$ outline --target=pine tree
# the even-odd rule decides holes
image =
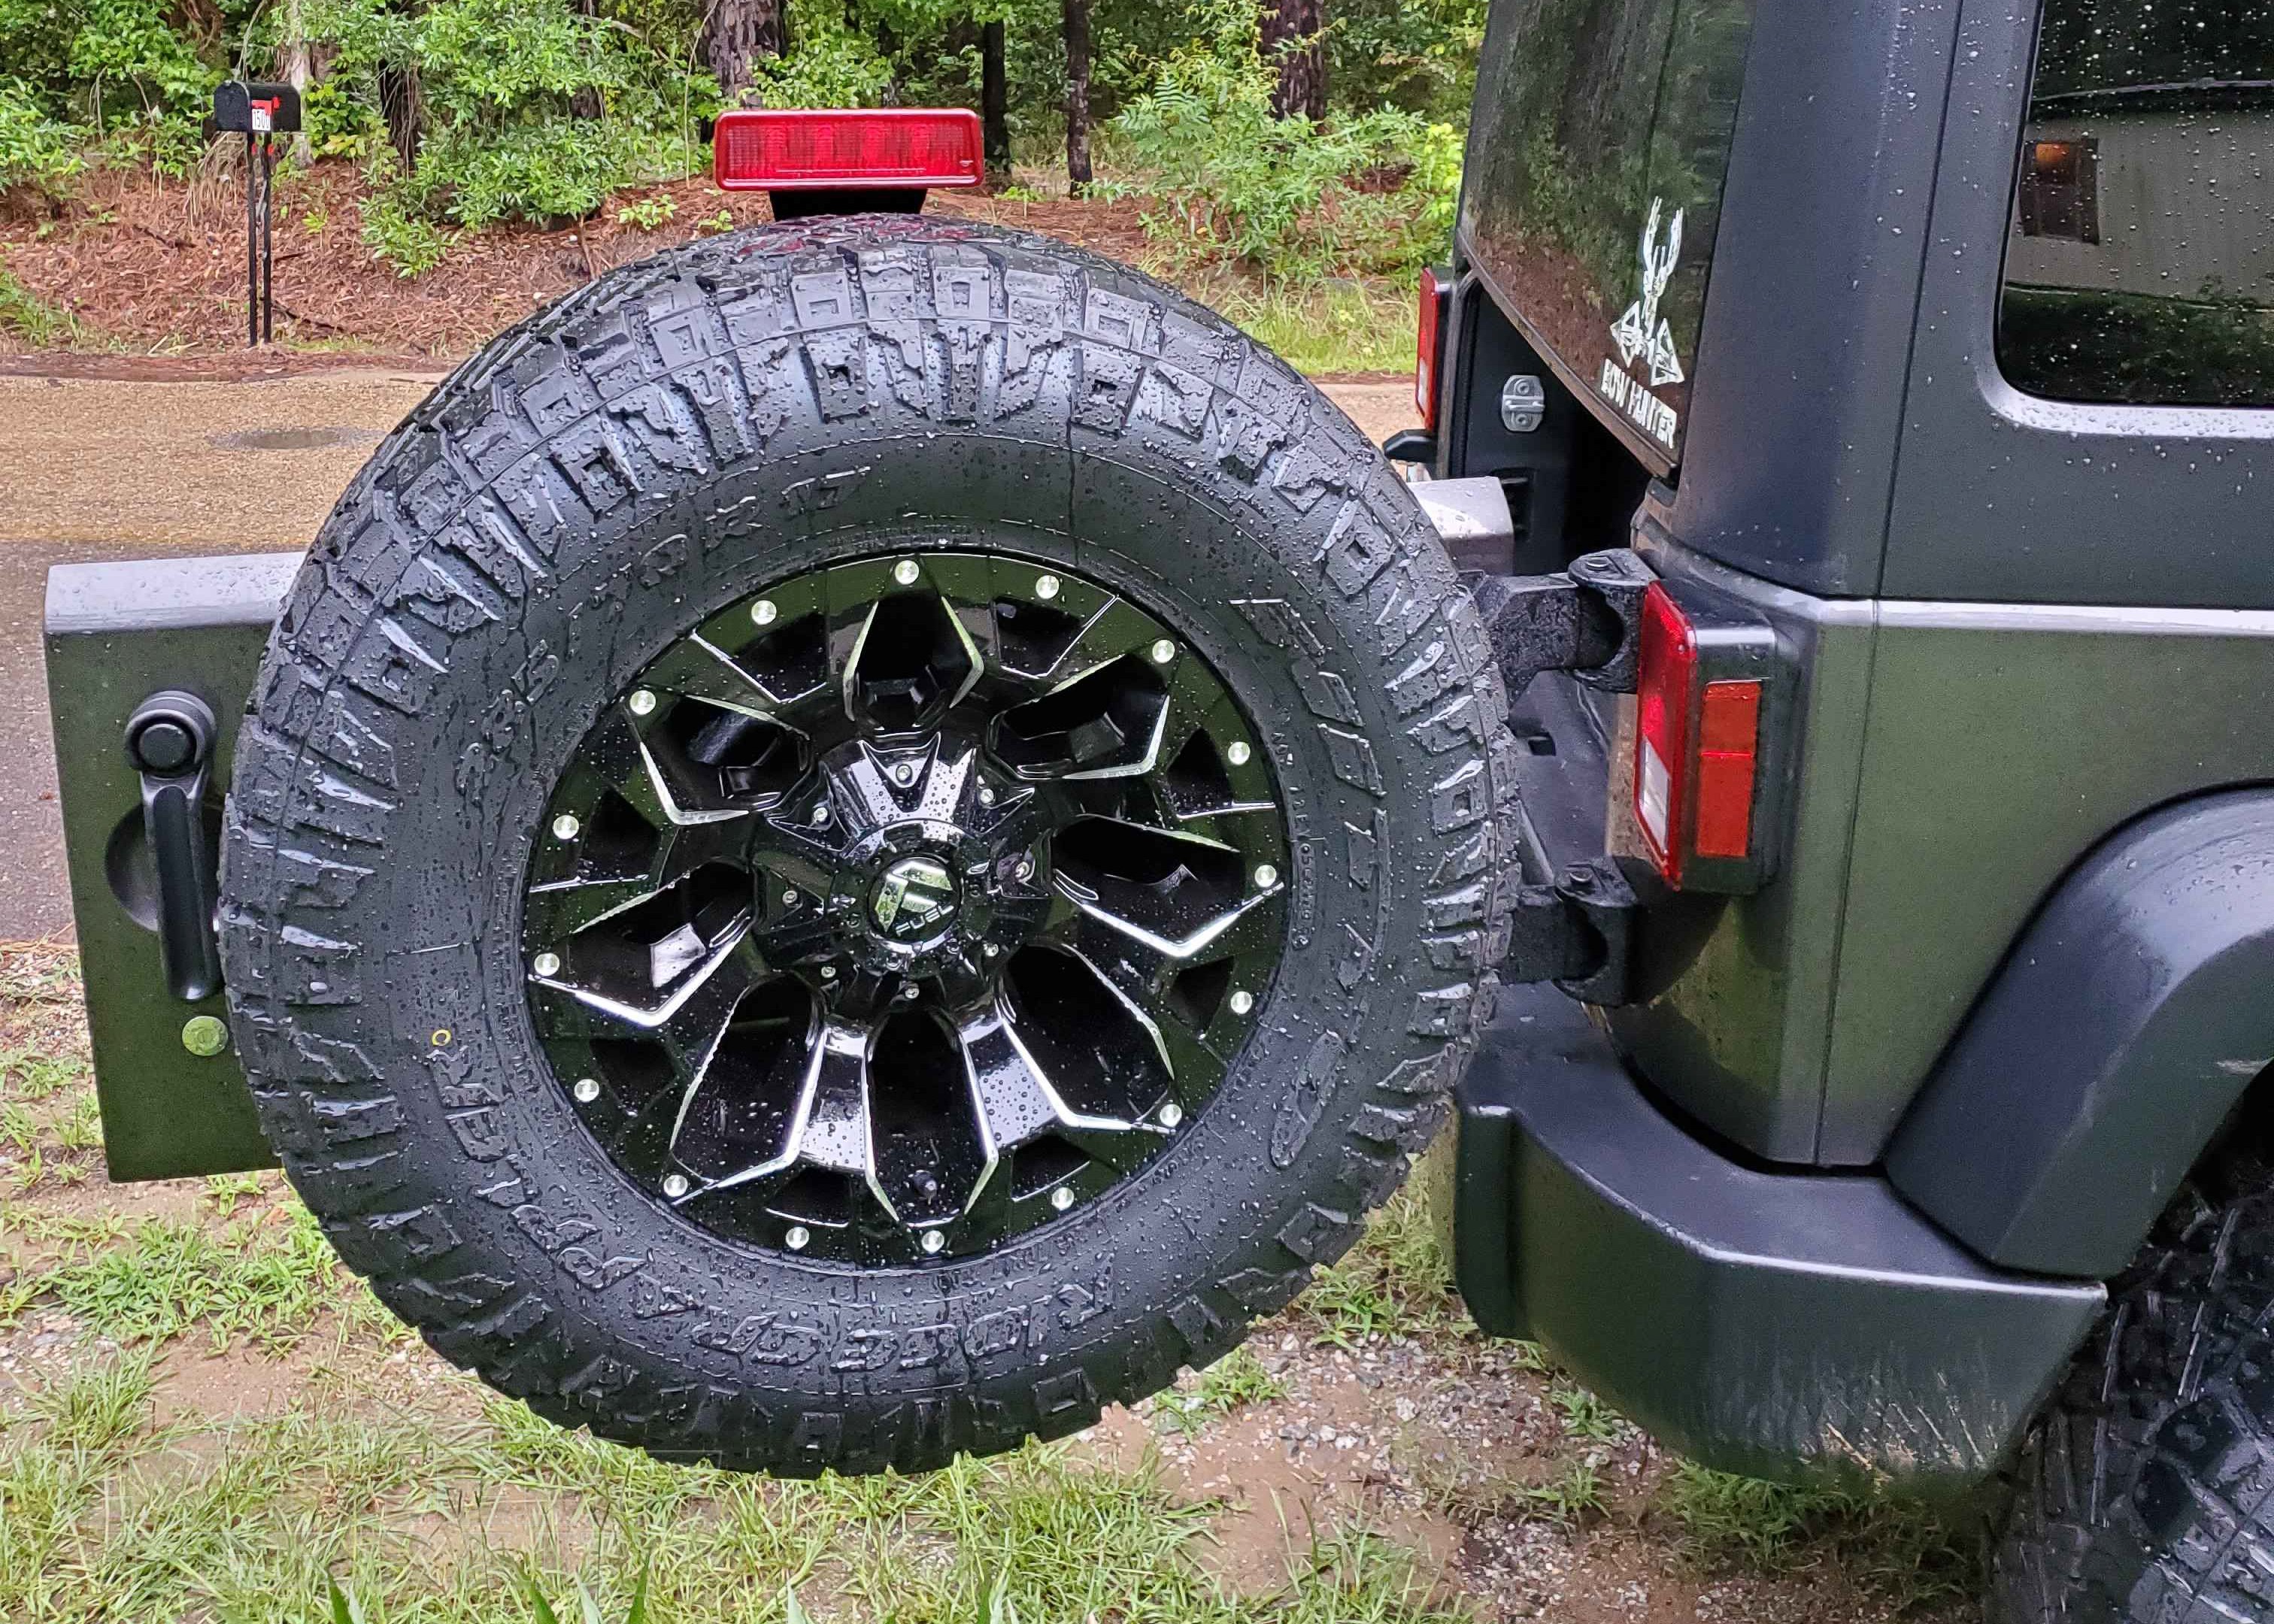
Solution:
[[[780,56],[787,49],[782,0],[709,0],[699,41],[699,56],[719,83],[729,103],[736,101],[754,81],[752,64],[757,59]]]
[[[1274,115],[1282,118],[1300,114],[1315,121],[1323,119],[1327,108],[1327,75],[1324,41],[1325,0],[1262,0],[1260,48],[1278,75],[1272,99]]]

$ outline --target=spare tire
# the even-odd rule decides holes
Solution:
[[[275,629],[237,748],[223,860],[222,937],[235,1031],[267,1134],[343,1258],[441,1354],[551,1417],[663,1454],[790,1473],[922,1467],[1073,1430],[1219,1356],[1344,1248],[1433,1131],[1488,1006],[1514,883],[1501,821],[1512,791],[1502,690],[1474,609],[1414,502],[1347,418],[1223,320],[1136,274],[1054,243],[954,222],[867,217],[778,226],[690,246],[613,273],[498,340],[443,384],[381,447],[325,525]]]

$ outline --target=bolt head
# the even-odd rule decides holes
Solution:
[[[662,1184],[663,1192],[667,1198],[676,1199],[685,1197],[689,1189],[689,1181],[683,1176],[675,1172],[666,1176]]]
[[[996,803],[996,793],[990,786],[982,786],[977,791],[977,798],[981,805],[990,806]]]
[[[534,974],[540,977],[550,977],[557,975],[562,967],[562,962],[559,955],[550,951],[543,951],[535,955],[531,962],[531,968]]]
[[[895,566],[892,572],[894,580],[901,585],[912,585],[917,581],[920,573],[919,567],[913,559],[900,560]]]
[[[1036,867],[1035,861],[1032,853],[1022,856],[1014,871],[1014,877],[1020,882],[1031,881],[1035,872]]]
[[[581,823],[574,815],[564,813],[555,817],[552,824],[552,832],[556,838],[562,841],[575,840],[581,831]]]
[[[779,608],[772,599],[761,598],[752,605],[750,613],[753,622],[760,626],[771,625],[778,619]]]
[[[1254,996],[1244,989],[1239,989],[1231,993],[1229,1003],[1233,1014],[1244,1016],[1249,1013],[1254,1006]]]
[[[1178,1126],[1183,1119],[1183,1113],[1179,1105],[1173,1101],[1164,1103],[1157,1113],[1158,1121],[1166,1128],[1173,1129]]]
[[[1176,645],[1172,641],[1164,638],[1153,643],[1149,654],[1155,663],[1164,665],[1173,660],[1177,652]]]
[[[1054,599],[1060,592],[1061,583],[1058,577],[1050,574],[1043,574],[1035,581],[1035,590],[1037,597],[1045,601]]]
[[[915,780],[919,772],[915,763],[905,762],[897,764],[892,770],[892,777],[895,782],[904,787],[912,785]]]
[[[787,889],[781,893],[780,900],[782,906],[794,907],[799,903],[800,894],[795,889]]]
[[[187,1053],[199,1057],[212,1057],[222,1054],[228,1048],[229,1037],[227,1026],[222,1019],[210,1014],[199,1014],[185,1021],[181,1031],[181,1041]]]
[[[923,1231],[920,1244],[923,1252],[928,1254],[937,1254],[945,1245],[945,1235],[937,1229]]]
[[[658,703],[657,696],[651,691],[644,688],[636,690],[629,695],[628,704],[634,714],[644,717],[651,714],[656,710]]]
[[[588,1104],[599,1100],[602,1087],[597,1079],[591,1078],[579,1079],[574,1085],[572,1091],[575,1099],[580,1102]]]
[[[825,803],[815,806],[810,815],[810,823],[817,827],[827,826],[832,821],[832,814],[829,806]]]
[[[1279,879],[1278,872],[1274,865],[1266,863],[1258,865],[1254,872],[1254,883],[1259,890],[1267,890],[1276,884]]]
[[[1251,748],[1245,741],[1233,742],[1227,747],[1226,758],[1231,765],[1238,766],[1245,765],[1251,759],[1252,752]]]
[[[1052,1192],[1050,1199],[1051,1207],[1061,1213],[1069,1210],[1075,1202],[1074,1192],[1066,1185],[1060,1185]]]
[[[819,974],[821,979],[825,981],[836,979],[838,973],[837,967],[832,965],[825,965],[820,967]]]
[[[787,1248],[793,1251],[802,1251],[810,1242],[810,1232],[804,1225],[792,1225],[786,1231],[783,1238]]]
[[[982,951],[984,957],[990,959],[998,957],[1003,950],[998,943],[988,942],[983,944]]]
[[[904,1001],[914,1002],[921,996],[921,988],[917,983],[911,981],[904,985],[899,996]]]

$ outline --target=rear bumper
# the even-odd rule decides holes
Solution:
[[[2100,1285],[2014,1275],[1988,1267],[1925,1222],[1875,1175],[1765,1172],[1727,1157],[1668,1116],[1641,1091],[1582,1007],[1548,988],[1510,989],[1459,1091],[1456,1245],[1457,1279],[1473,1316],[1487,1333],[1538,1338],[1590,1386],[1671,1447],[1717,1468],[1772,1477],[1856,1474],[1963,1485],[1997,1467],[2090,1326],[2105,1298]]]

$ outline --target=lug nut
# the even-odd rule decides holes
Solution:
[[[598,1101],[601,1092],[601,1086],[596,1079],[584,1078],[576,1081],[572,1091],[575,1098],[578,1102],[589,1104]]]
[[[689,1183],[684,1176],[674,1172],[666,1176],[662,1182],[662,1189],[667,1199],[677,1199],[684,1197],[689,1190]]]
[[[804,1225],[792,1225],[784,1233],[784,1243],[791,1251],[802,1251],[810,1242],[810,1233]]]
[[[1226,758],[1231,765],[1238,766],[1245,765],[1251,758],[1251,747],[1245,741],[1234,741],[1226,748]]]
[[[628,699],[629,705],[634,714],[644,717],[653,712],[657,707],[657,697],[651,691],[643,688],[634,690]]]
[[[1155,663],[1163,665],[1171,662],[1176,656],[1176,646],[1171,640],[1163,638],[1154,643],[1149,652]]]
[[[936,1254],[941,1251],[945,1244],[944,1234],[937,1229],[923,1231],[920,1244],[923,1252],[928,1254]]]
[[[557,839],[563,841],[574,840],[581,831],[581,823],[574,815],[564,813],[554,818],[551,826],[553,833]]]
[[[1052,1207],[1060,1212],[1067,1211],[1074,1204],[1075,1197],[1070,1187],[1060,1185],[1052,1192],[1050,1199]]]
[[[983,785],[978,790],[976,798],[983,806],[992,806],[997,800],[996,793],[991,787]]]
[[[1021,857],[1014,871],[1014,878],[1020,883],[1026,883],[1033,878],[1036,867],[1035,858],[1030,853]]]
[[[819,971],[820,979],[824,981],[833,981],[838,976],[838,969],[832,965],[823,965]]]
[[[918,770],[915,763],[903,762],[892,768],[892,776],[895,782],[904,787],[912,785],[916,779]]]
[[[1034,587],[1038,598],[1046,601],[1053,599],[1058,595],[1061,584],[1059,579],[1053,575],[1044,574],[1038,577]]]
[[[1000,944],[993,942],[988,942],[983,944],[982,951],[984,957],[990,959],[999,956],[1002,951]]]
[[[1229,1001],[1230,1007],[1234,1014],[1244,1016],[1249,1013],[1254,1006],[1254,1000],[1252,994],[1244,989],[1233,991]]]
[[[904,984],[900,996],[902,1000],[912,1002],[919,998],[921,995],[920,986],[913,981]]]
[[[779,609],[772,600],[762,598],[752,605],[750,612],[752,620],[758,626],[771,625],[778,617]]]
[[[824,827],[831,823],[832,815],[829,806],[825,803],[816,805],[810,815],[810,823],[817,827]]]
[[[1183,1113],[1179,1105],[1173,1101],[1163,1104],[1158,1112],[1158,1120],[1164,1128],[1174,1129],[1179,1125],[1183,1118]]]
[[[895,581],[901,585],[913,585],[919,578],[919,567],[913,559],[901,560],[896,564],[892,572]]]
[[[561,968],[562,961],[557,954],[550,951],[543,951],[535,955],[531,962],[531,968],[534,974],[540,977],[550,977],[557,975]]]
[[[1278,883],[1279,875],[1275,866],[1267,863],[1258,865],[1254,872],[1254,883],[1259,890],[1268,890]]]

